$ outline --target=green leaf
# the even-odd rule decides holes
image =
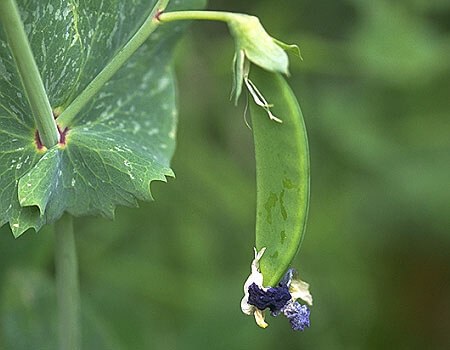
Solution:
[[[44,224],[54,222],[66,211],[77,216],[91,214],[113,217],[116,205],[137,206],[137,200],[151,200],[150,183],[154,180],[165,180],[166,176],[174,176],[169,166],[175,143],[176,122],[175,87],[170,62],[171,48],[184,25],[176,23],[160,27],[77,116],[69,126],[64,145],[60,144],[50,150],[38,149],[35,136],[35,127],[25,95],[2,29],[0,30],[0,225],[9,222],[14,235],[18,236],[31,227],[37,230]],[[44,3],[24,0],[19,2],[25,28],[51,104],[55,111],[62,111],[80,93],[136,31],[150,12],[156,1],[116,1],[62,2],[54,0]],[[171,10],[203,6],[203,0],[174,1]]]
[[[256,246],[258,250],[266,246],[266,251],[260,262],[261,271],[264,277],[264,285],[276,285],[289,266],[299,248],[305,232],[309,200],[309,154],[307,136],[303,117],[298,103],[291,89],[281,75],[264,71],[254,66],[249,76],[270,104],[273,104],[273,111],[283,122],[279,124],[268,118],[265,110],[251,100],[250,107],[254,137],[257,178],[257,208],[256,231]]]

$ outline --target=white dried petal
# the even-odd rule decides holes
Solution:
[[[254,258],[251,264],[251,273],[248,278],[244,284],[244,296],[241,302],[241,308],[242,312],[248,315],[254,315],[256,323],[263,328],[265,328],[269,325],[264,321],[265,316],[265,312],[258,309],[254,306],[248,303],[249,293],[248,289],[251,284],[255,283],[259,288],[265,289],[262,284],[263,284],[263,277],[259,269],[259,261],[262,257],[266,249],[267,248],[263,248],[258,252],[254,247]]]
[[[289,290],[291,294],[293,300],[300,299],[307,303],[307,304],[311,306],[313,302],[312,296],[309,290],[309,284],[299,279],[292,279],[291,284],[290,282]]]
[[[259,268],[259,261],[264,253],[266,249],[267,248],[263,248],[258,252],[254,247],[254,252],[255,256],[251,264],[251,273],[244,284],[244,294],[248,296],[248,289],[251,284],[254,283],[258,286],[262,288],[263,280],[263,276],[260,271]]]
[[[256,307],[248,303],[248,295],[246,295],[241,301],[241,309],[244,314],[251,315],[255,313]]]
[[[254,313],[255,320],[258,326],[259,326],[262,328],[266,328],[268,325],[269,324],[265,322],[265,311],[264,311],[257,309],[256,310]]]

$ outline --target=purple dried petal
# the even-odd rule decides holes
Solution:
[[[289,303],[283,310],[284,315],[289,319],[291,326],[292,330],[298,330],[303,331],[306,327],[310,327],[310,311],[306,305],[302,305],[297,302]]]
[[[282,308],[284,308],[291,298],[291,296],[287,287],[287,286],[271,288],[268,288],[268,290],[264,290],[260,288],[253,282],[248,288],[249,294],[248,303],[256,307],[261,310],[268,308],[270,309],[272,313],[279,313]]]

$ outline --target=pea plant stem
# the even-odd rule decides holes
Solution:
[[[79,350],[81,337],[80,326],[80,301],[78,277],[78,269],[72,216],[68,214],[64,214],[62,218],[55,224],[55,259],[56,281],[58,319],[58,350]]]
[[[65,128],[81,110],[99,91],[132,55],[157,28],[160,24],[156,16],[159,12],[164,10],[170,0],[159,0],[147,18],[142,25],[134,35],[116,55],[111,60],[103,69],[75,99],[62,113],[58,118],[58,123],[61,128]]]
[[[17,66],[24,89],[31,108],[32,113],[39,131],[40,139],[48,149],[58,143],[59,139],[59,135],[50,104],[38,69],[26,34],[21,20],[19,11],[15,0],[0,0],[0,21],[6,34],[8,44]]]

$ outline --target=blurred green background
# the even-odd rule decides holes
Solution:
[[[263,330],[239,310],[243,282],[248,275],[254,241],[255,200],[255,174],[251,131],[244,125],[244,101],[236,108],[229,101],[233,44],[224,24],[200,22],[193,25],[178,47],[176,61],[179,84],[180,114],[177,150],[172,164],[178,179],[152,185],[156,202],[142,204],[140,209],[118,208],[115,222],[97,218],[76,219],[79,254],[85,349],[430,349],[450,349],[450,2],[445,0],[318,0],[314,1],[210,0],[208,8],[257,14],[268,31],[279,39],[300,44],[304,62],[292,58],[290,83],[299,98],[307,124],[311,147],[312,197],[307,235],[294,264],[303,279],[310,282],[315,303],[311,315],[311,328],[302,333],[293,333],[286,319],[269,317],[270,328]],[[0,349],[52,349],[54,345],[53,237],[48,227],[37,234],[30,231],[15,241],[7,226],[0,233]]]

